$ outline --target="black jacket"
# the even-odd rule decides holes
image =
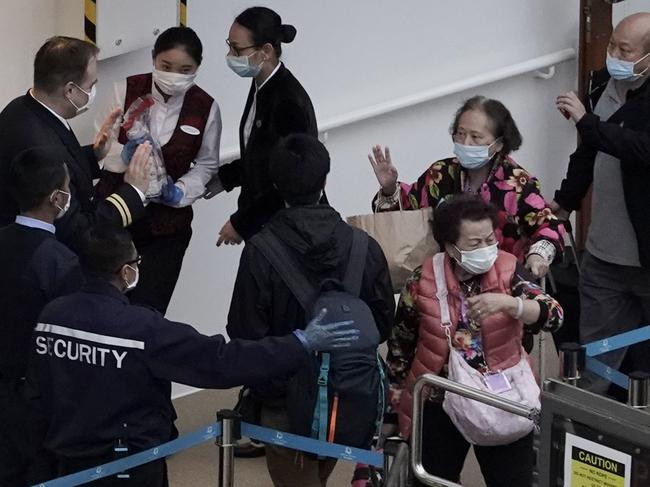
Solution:
[[[31,335],[39,314],[48,302],[60,296],[76,291],[82,285],[82,276],[77,257],[66,247],[56,240],[55,236],[50,232],[13,223],[0,229],[0,267],[3,273],[0,282],[0,380],[15,381],[25,375]]]
[[[228,317],[227,332],[231,338],[259,339],[266,336],[284,336],[299,328],[304,328],[307,322],[303,309],[281,278],[262,254],[252,245],[246,245],[242,254]],[[327,205],[288,208],[280,211],[265,226],[293,250],[307,276],[316,286],[326,278],[343,279],[352,243],[352,230],[334,209]],[[388,338],[393,322],[395,302],[386,259],[378,243],[370,237],[360,297],[370,307],[383,341]],[[277,380],[255,390],[257,395],[267,401],[284,397],[286,390],[286,381]]]
[[[261,229],[274,213],[284,206],[283,200],[270,183],[268,173],[269,154],[279,139],[292,133],[305,133],[314,136],[318,135],[315,113],[310,99],[306,91],[288,69],[281,65],[278,70],[257,93],[255,116],[248,143],[244,149],[243,131],[255,94],[255,81],[253,80],[239,128],[240,158],[221,167],[218,174],[225,190],[229,191],[241,185],[241,191],[238,201],[238,209],[230,218],[232,225],[243,238],[248,239]]]
[[[295,335],[258,341],[233,340],[227,344],[221,335],[210,337],[201,334],[189,325],[170,321],[154,310],[129,304],[128,298],[110,283],[90,280],[80,292],[55,300],[46,306],[42,313],[34,335],[30,375],[42,397],[50,421],[44,444],[47,450],[62,457],[82,457],[99,456],[109,453],[116,440],[123,437],[134,451],[150,448],[170,439],[175,413],[170,400],[171,381],[203,388],[228,388],[247,383],[256,383],[298,368],[309,355]]]
[[[70,184],[72,196],[71,206],[65,216],[56,222],[58,239],[72,248],[76,248],[80,238],[86,228],[95,222],[126,226],[144,215],[144,206],[136,190],[128,184],[122,184],[115,193],[105,200],[93,201],[93,179],[99,178],[100,171],[92,146],[81,147],[73,132],[69,130],[50,112],[28,93],[15,99],[7,105],[0,114],[0,226],[7,225],[13,221],[17,213],[17,206],[7,191],[7,179],[13,158],[20,152],[28,148],[47,145],[59,147],[70,172]]]
[[[594,162],[599,151],[612,155],[620,160],[625,201],[632,225],[636,233],[641,265],[646,268],[650,268],[650,101],[650,78],[641,87],[628,93],[626,103],[606,121],[601,121],[597,115],[588,112],[576,125],[581,141],[577,149],[570,157],[567,174],[555,196],[555,201],[563,208],[570,211],[578,209],[593,180]],[[606,73],[601,71],[593,75],[589,96],[588,105],[593,110],[610,76]]]

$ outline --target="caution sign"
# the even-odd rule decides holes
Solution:
[[[631,456],[619,451],[582,438],[567,432],[565,443],[564,482],[565,487],[631,487]]]

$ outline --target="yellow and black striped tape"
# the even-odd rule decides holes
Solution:
[[[183,27],[187,27],[187,0],[179,0],[179,25]]]
[[[84,26],[85,40],[96,44],[97,36],[96,38],[97,11],[96,0],[84,0]]]

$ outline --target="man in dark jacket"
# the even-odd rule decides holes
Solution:
[[[137,286],[139,257],[128,232],[122,229],[92,228],[86,235],[79,256],[87,281],[81,291],[52,301],[42,312],[35,330],[30,375],[42,399],[49,422],[44,442],[45,450],[56,457],[57,477],[113,460],[114,443],[121,440],[133,453],[153,447],[171,439],[175,414],[170,399],[171,381],[203,388],[228,388],[243,384],[264,382],[298,368],[313,350],[329,350],[353,344],[360,331],[350,328],[351,321],[323,325],[324,311],[305,328],[281,337],[272,337],[259,341],[233,340],[227,343],[222,335],[204,336],[188,325],[167,320],[156,310],[130,304],[124,292]],[[162,460],[133,470],[131,485],[159,487],[166,485],[165,465]],[[123,485],[114,479],[106,479],[101,485]]]
[[[2,416],[0,423],[0,486],[21,486],[27,483],[26,474],[30,459],[36,453],[30,448],[39,441],[31,435],[38,435],[36,415],[28,422],[28,412],[38,404],[30,398],[29,387],[25,382],[30,340],[39,314],[48,301],[76,290],[81,286],[82,277],[77,258],[68,248],[56,240],[54,222],[57,217],[63,216],[70,204],[69,176],[62,157],[57,155],[57,147],[41,147],[22,151],[13,162],[9,176],[9,184],[20,211],[14,222],[0,229],[0,266],[4,276],[0,283],[0,409]]]
[[[589,104],[593,111],[589,113],[573,92],[557,98],[557,106],[575,122],[581,139],[578,149],[571,155],[567,175],[555,197],[552,207],[560,217],[568,217],[568,213],[579,208],[582,200],[593,182],[592,215],[582,268],[580,288],[581,311],[580,324],[580,341],[586,343],[635,329],[641,324],[650,323],[650,193],[648,186],[650,177],[650,13],[639,13],[623,19],[612,32],[607,55],[607,73],[597,73],[592,79]],[[648,346],[631,347],[631,358],[636,369],[650,371]],[[627,349],[620,349],[597,357],[613,368],[621,367]],[[596,392],[604,392],[608,386],[607,380],[592,378],[590,388]]]
[[[273,152],[270,161],[270,178],[288,206],[281,210],[268,222],[264,231],[270,231],[287,246],[315,285],[327,278],[342,279],[349,259],[353,231],[330,205],[316,203],[321,199],[330,165],[329,155],[323,145],[314,137],[302,134],[294,134],[282,140]],[[246,245],[242,254],[228,318],[227,332],[231,338],[259,339],[271,336],[283,336],[305,325],[306,317],[301,305],[266,258],[254,245]],[[387,264],[383,253],[376,241],[370,238],[363,275],[360,297],[370,308],[383,342],[389,336],[392,325],[395,305]],[[319,485],[327,478],[335,462],[330,460],[320,461],[305,457],[301,468],[294,461],[296,452],[282,448],[267,446],[267,461],[271,475],[276,485]],[[262,404],[261,421],[263,425],[286,431],[289,425],[286,406],[287,380],[275,380],[254,388],[251,394]]]
[[[34,59],[34,84],[32,90],[9,103],[0,114],[0,227],[12,223],[18,211],[16,201],[9,195],[7,177],[11,162],[18,153],[28,148],[46,145],[57,146],[66,152],[66,160],[70,174],[72,201],[69,211],[56,222],[58,239],[74,249],[85,229],[95,222],[127,226],[144,214],[144,193],[148,184],[148,158],[134,158],[125,175],[125,183],[105,199],[97,201],[93,199],[93,179],[99,178],[100,170],[98,163],[108,152],[112,139],[112,128],[122,111],[116,108],[107,118],[92,145],[81,147],[67,120],[87,110],[94,100],[97,80],[97,48],[91,43],[68,37],[52,37],[40,48]]]

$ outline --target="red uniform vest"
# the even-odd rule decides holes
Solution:
[[[168,142],[161,148],[167,173],[175,181],[188,172],[202,145],[203,136],[213,102],[213,98],[198,86],[194,85],[186,92],[174,132]],[[131,227],[135,239],[140,235],[144,236],[149,233],[153,235],[167,235],[190,226],[193,215],[191,206],[176,208],[151,202],[147,207],[147,216]],[[124,108],[125,113],[132,103],[140,97],[151,93],[152,83],[152,73],[129,76],[127,80]],[[121,183],[124,175],[103,172],[102,179],[95,190],[98,195],[110,190],[113,185]],[[180,129],[184,125],[190,126],[199,130],[199,135],[191,135]],[[124,130],[120,129],[118,140],[121,144],[125,144],[128,140]]]

